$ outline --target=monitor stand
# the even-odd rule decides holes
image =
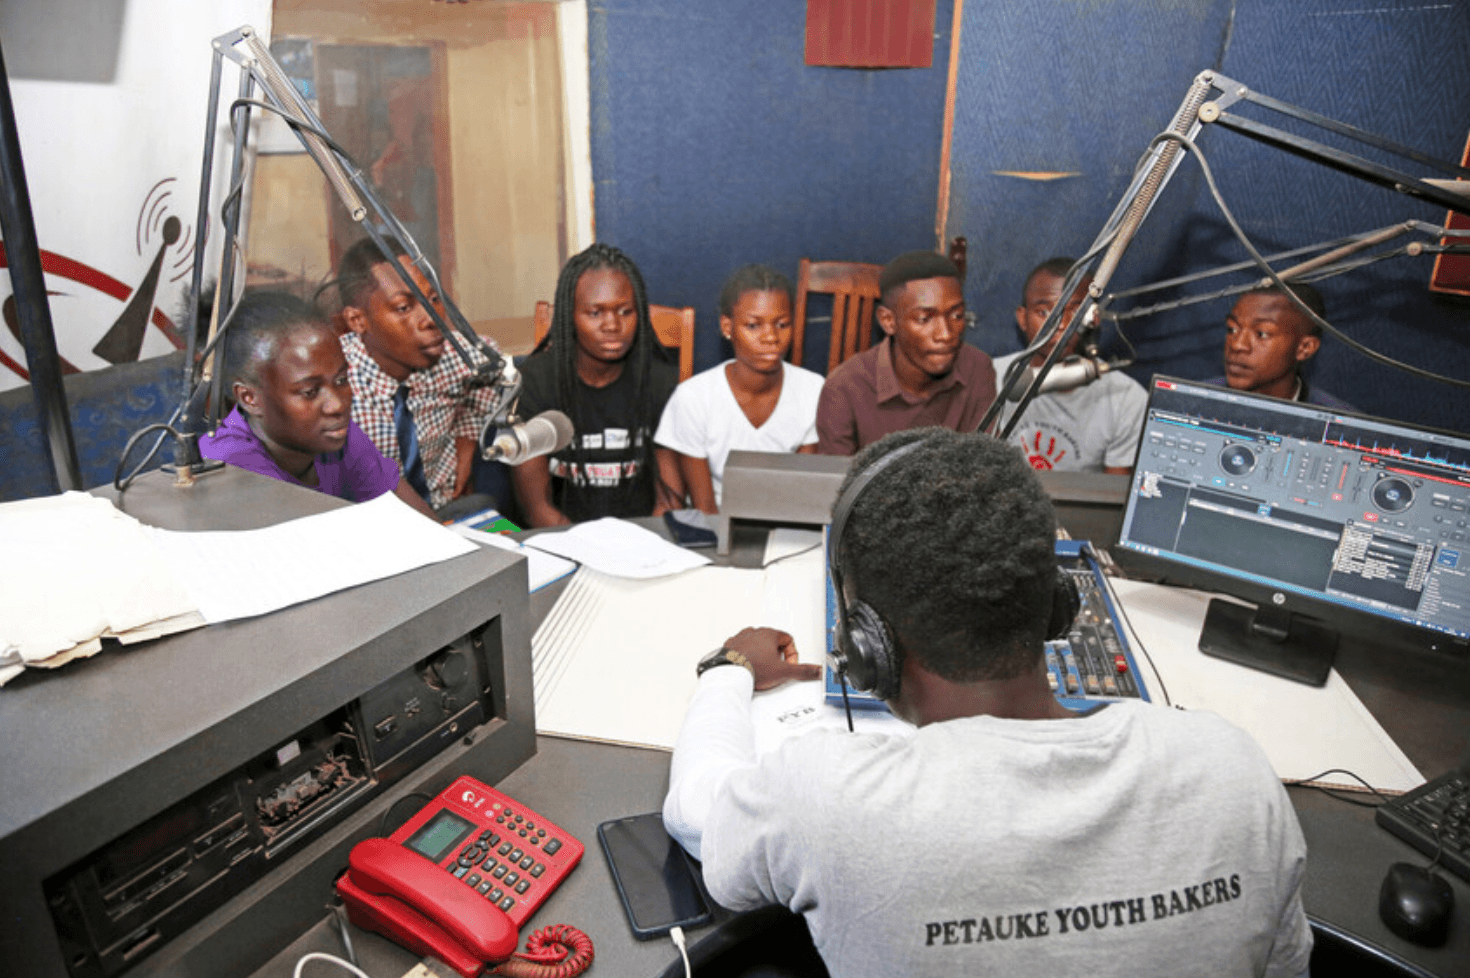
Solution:
[[[1337,632],[1314,620],[1274,607],[1250,607],[1219,599],[1211,599],[1199,640],[1199,648],[1204,653],[1312,686],[1323,686],[1334,662],[1339,636]]]

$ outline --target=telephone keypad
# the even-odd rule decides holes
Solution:
[[[580,860],[584,850],[580,843],[540,815],[520,808],[490,787],[463,776],[441,794],[438,807],[430,807],[404,824],[391,838],[414,849],[409,840],[431,820],[440,817],[470,821],[456,841],[447,843],[449,850],[438,857],[440,866],[508,916],[519,929]]]

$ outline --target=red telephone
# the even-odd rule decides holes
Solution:
[[[580,861],[585,848],[569,834],[495,790],[471,778],[463,776],[389,837],[365,840],[351,850],[348,870],[336,884],[353,924],[382,934],[419,955],[436,957],[467,978],[474,978],[489,964],[507,960],[517,950],[519,929]]]

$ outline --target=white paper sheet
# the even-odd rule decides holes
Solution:
[[[213,623],[260,615],[364,583],[385,578],[473,551],[475,544],[425,518],[389,492],[373,500],[256,530],[185,532],[148,528],[149,533],[172,566],[200,569],[185,580],[185,586],[206,621]]]
[[[497,533],[489,533],[466,526],[450,526],[452,530],[465,538],[481,545],[518,553],[527,558],[529,590],[533,592],[574,572],[577,568],[576,563],[548,552],[527,547],[505,535]]]
[[[1285,780],[1305,779],[1331,768],[1347,768],[1382,790],[1406,791],[1425,780],[1334,669],[1324,687],[1316,688],[1202,654],[1196,645],[1211,593],[1114,579],[1113,585],[1122,602],[1135,635],[1146,649],[1175,707],[1212,710],[1251,734],[1264,749],[1278,775]],[[1324,780],[1360,788],[1353,780],[1334,775]]]
[[[709,564],[709,558],[673,544],[651,531],[627,521],[613,518],[605,518],[573,526],[563,531],[536,534],[525,539],[525,545],[565,557],[606,575],[630,579],[649,579],[668,576]]]
[[[0,593],[0,663],[13,666],[25,662],[34,663],[80,647],[85,655],[96,650],[99,637],[120,637],[162,621],[182,620],[196,609],[179,576],[157,551],[142,525],[104,499],[77,492],[68,493],[0,505]]]

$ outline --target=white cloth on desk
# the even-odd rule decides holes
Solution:
[[[694,376],[679,385],[667,403],[655,436],[656,443],[691,457],[708,459],[716,502],[722,500],[722,474],[730,450],[789,452],[817,441],[815,422],[817,405],[824,379],[820,374],[783,362],[782,388],[771,416],[758,428],[752,425],[732,393],[725,371],[732,360]]]
[[[804,914],[832,975],[1111,974],[1297,975],[1306,969],[1313,941],[1299,899],[1306,847],[1287,796],[1251,738],[1212,714],[1118,704],[1070,720],[1020,721],[978,717],[932,724],[905,738],[819,731],[789,740],[775,755],[756,762],[749,722],[751,679],[744,669],[714,668],[701,679],[674,756],[664,816],[671,833],[703,860],[705,880],[717,901],[735,910],[777,902]]]

